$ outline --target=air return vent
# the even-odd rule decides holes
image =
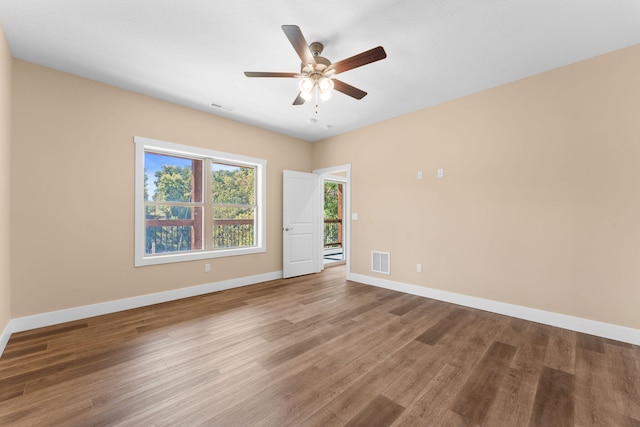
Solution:
[[[371,262],[372,268],[371,268],[373,272],[388,274],[390,274],[390,255],[388,252],[384,252],[372,251],[372,255]]]

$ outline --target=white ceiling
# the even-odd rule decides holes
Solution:
[[[321,1],[281,0],[0,0],[0,19],[14,57],[309,141],[314,141],[434,105],[621,48],[640,43],[640,0],[327,0]],[[266,71],[299,72],[300,60],[280,27],[284,24],[298,24],[308,42],[319,41],[326,45],[322,55],[335,62],[382,44],[388,58],[341,74],[339,79],[369,93],[359,101],[337,92],[327,103],[321,103],[316,115],[313,103],[297,106],[291,105],[298,92],[296,79],[246,78],[242,71]],[[222,105],[222,109],[210,106],[214,103]]]

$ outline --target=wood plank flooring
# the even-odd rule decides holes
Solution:
[[[321,274],[260,284],[20,333],[12,336],[0,360],[0,426],[129,426],[146,425],[169,426],[387,426],[640,426],[640,347],[347,281],[342,266],[329,268]]]

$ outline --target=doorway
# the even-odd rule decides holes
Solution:
[[[318,187],[321,201],[319,209],[320,213],[319,230],[321,243],[318,269],[340,265],[346,265],[345,271],[348,278],[350,274],[350,240],[351,236],[350,229],[351,210],[350,203],[350,184],[351,164],[337,166],[312,171],[319,176]]]
[[[350,279],[350,230],[351,224],[350,191],[350,173],[351,165],[343,165],[314,171],[310,173],[284,170],[283,175],[283,278],[315,273],[325,269],[325,241],[327,252],[327,266],[344,265],[347,279]],[[328,187],[334,198],[330,199],[336,206],[328,208],[334,213],[327,218],[327,236],[325,240],[324,201],[324,192],[325,182],[330,183]]]
[[[322,253],[324,266],[326,267],[346,263],[344,247],[344,214],[345,178],[341,176],[329,176],[323,179],[323,249]]]

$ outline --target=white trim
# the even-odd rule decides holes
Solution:
[[[638,345],[640,345],[640,330],[552,312],[475,297],[435,289],[406,283],[358,274],[348,274],[348,280],[401,292],[456,304],[495,313],[514,317],[543,324]]]
[[[2,355],[11,335],[12,329],[12,320],[9,320],[9,321],[2,333],[0,335],[0,356]]]
[[[323,175],[324,180],[330,181],[333,182],[345,183],[348,181],[347,180],[346,176],[332,175]]]
[[[349,272],[347,279],[365,284],[469,307],[580,332],[633,344],[640,345],[640,330],[586,319],[580,318],[454,293]],[[62,323],[180,299],[274,280],[282,279],[282,271],[268,273],[206,284],[85,306],[11,319],[0,336],[0,357],[13,333],[19,332]]]
[[[257,164],[266,164],[266,160],[258,158],[241,155],[198,147],[185,145],[138,136],[134,136],[134,142],[136,145],[149,146],[167,153],[171,154],[191,156],[195,155],[227,161],[237,164],[241,163],[250,166]]]
[[[135,267],[153,265],[200,260],[252,254],[266,252],[266,247],[249,247],[247,248],[237,248],[214,251],[202,251],[183,253],[175,253],[171,254],[155,255],[152,257],[144,257],[140,264],[136,261]]]
[[[265,282],[282,278],[282,271],[268,273],[227,280],[150,294],[134,297],[56,311],[12,319],[5,330],[4,334],[14,333],[86,318],[107,314],[195,296]]]
[[[137,267],[177,262],[190,261],[260,253],[266,252],[266,226],[267,222],[266,191],[267,179],[266,170],[267,160],[197,147],[188,146],[134,135],[135,153],[135,191],[134,210],[135,214],[134,225],[135,234],[134,241],[134,266]],[[146,147],[156,151],[174,155],[193,156],[198,156],[239,165],[246,165],[256,167],[257,176],[256,195],[255,203],[257,207],[256,221],[257,227],[256,246],[252,247],[217,250],[203,250],[194,252],[149,256],[144,255],[145,238],[144,215],[144,155]]]

